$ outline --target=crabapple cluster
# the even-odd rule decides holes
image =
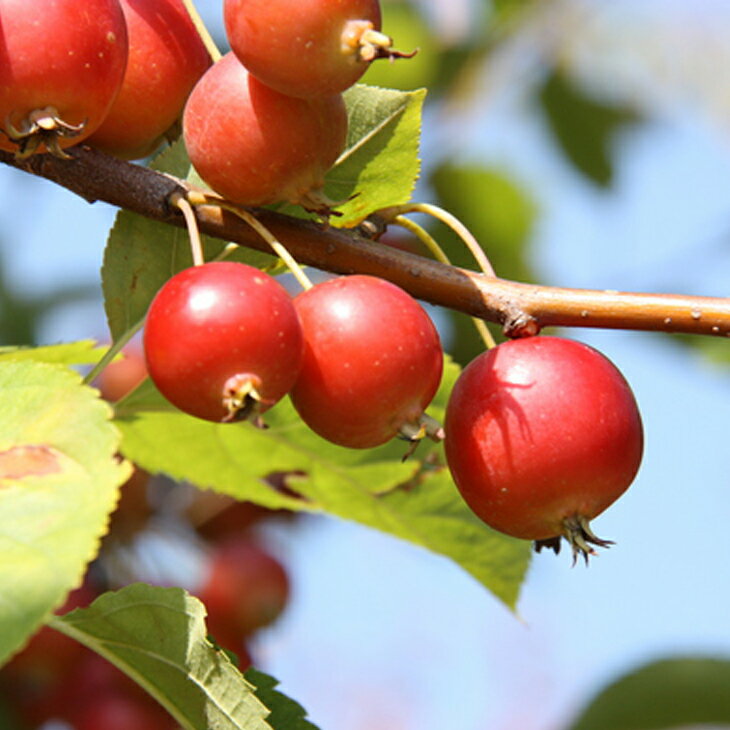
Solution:
[[[618,370],[597,351],[562,338],[537,336],[501,344],[476,359],[461,375],[449,400],[444,430],[424,415],[442,378],[442,354],[438,333],[423,308],[400,288],[374,277],[353,275],[320,283],[293,298],[277,281],[257,269],[239,263],[219,262],[196,265],[172,277],[158,292],[149,309],[144,338],[146,364],[153,382],[171,403],[191,415],[216,422],[252,421],[262,425],[262,415],[287,394],[306,425],[337,446],[373,448],[399,435],[415,442],[424,436],[445,440],[445,460],[466,502],[490,527],[557,550],[563,536],[578,554],[589,555],[593,545],[609,544],[594,535],[588,523],[627,490],[638,469],[643,447],[641,421],[633,395]],[[32,14],[22,0],[0,0],[5,60],[0,69],[0,147],[22,157],[47,151],[64,157],[66,148],[81,141],[127,160],[149,155],[180,121],[190,160],[207,186],[234,205],[250,207],[288,201],[319,212],[328,212],[323,179],[346,145],[347,115],[342,95],[376,58],[401,56],[382,32],[378,0],[224,0],[225,28],[231,51],[214,64],[181,0],[57,0]]]
[[[190,159],[202,179],[216,192],[235,204],[256,206],[279,202],[295,203],[314,210],[327,210],[327,201],[321,192],[325,175],[344,149],[347,135],[347,115],[342,92],[355,83],[375,57],[400,55],[390,49],[390,39],[381,33],[379,0],[348,0],[338,3],[244,0],[224,0],[225,29],[232,50],[205,73],[188,98],[183,117],[183,135]]]
[[[252,266],[230,262],[214,262],[182,270],[160,289],[148,311],[144,337],[145,354],[150,376],[164,397],[185,412],[214,422],[253,421],[288,393],[303,421],[318,434],[339,445],[362,449],[383,444],[399,434],[414,439],[429,432],[424,413],[439,385],[443,362],[439,334],[424,309],[403,289],[375,277],[355,275],[325,281],[292,298],[277,281]]]
[[[0,70],[0,148],[22,156],[49,151],[63,157],[65,148],[83,141],[101,150],[128,160],[150,155],[177,122],[188,94],[212,61],[181,0],[60,0],[44,4],[42,12],[31,12],[23,0],[1,0],[0,19],[3,28],[4,60]]]

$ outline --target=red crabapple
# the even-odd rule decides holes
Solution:
[[[126,24],[118,0],[55,0],[34,8],[25,0],[3,0],[0,4],[0,26],[2,30],[2,62],[0,66],[0,133],[0,149],[16,152],[21,157],[48,150],[63,157],[62,148],[77,144],[93,133],[102,123],[120,89],[128,57]]]
[[[254,267],[234,262],[214,262],[186,269],[173,276],[157,293],[148,311],[144,335],[145,356],[150,377],[163,395],[180,410],[206,420],[224,422],[256,417],[283,397],[291,388],[298,374],[302,356],[303,342],[301,328],[289,294],[277,281]]]
[[[254,206],[282,202],[306,204],[323,187],[325,175],[344,148],[347,130],[347,114],[341,95],[331,95],[316,99],[296,99],[272,90],[250,75],[233,54],[228,54],[209,69],[192,91],[184,111],[183,132],[188,154],[199,175],[213,190],[234,203]]]
[[[129,41],[129,56],[126,70],[119,94],[100,127],[87,140],[88,144],[107,153],[126,159],[137,159],[150,155],[180,118],[186,99],[197,81],[211,64],[211,59],[192,21],[182,0],[119,0],[126,19]]]
[[[379,57],[394,57],[404,55],[391,50],[391,40],[381,33],[381,12],[378,0],[339,0],[335,2],[322,0],[224,0],[224,17],[227,36],[232,50],[249,72],[269,86],[287,95],[308,98],[342,92],[354,84],[367,69],[370,62]]]
[[[408,437],[416,436],[423,424],[424,412],[437,390],[442,373],[443,356],[438,333],[426,312],[410,295],[390,282],[372,276],[354,275],[326,281],[298,295],[294,302],[302,324],[305,342],[304,357],[300,374],[290,395],[294,406],[305,423],[322,437],[336,444],[353,448],[369,448],[385,443],[400,433]]]
[[[639,411],[632,392],[620,372],[606,357],[587,345],[559,337],[538,336],[506,342],[480,355],[464,369],[451,394],[445,418],[445,449],[449,469],[465,501],[482,520],[495,529],[512,536],[536,541],[536,548],[552,547],[557,553],[562,535],[571,544],[574,556],[594,553],[590,543],[602,546],[611,544],[594,536],[588,523],[622,495],[636,476],[643,452],[643,433]]]
[[[235,651],[246,637],[274,621],[283,611],[288,601],[290,588],[287,572],[280,562],[245,534],[227,538],[215,545],[211,558],[207,576],[199,592],[199,597],[206,606],[208,613],[207,624],[216,641]]]

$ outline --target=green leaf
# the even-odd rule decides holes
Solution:
[[[182,179],[187,179],[191,174],[193,169],[183,140],[179,139],[165,148],[153,159],[149,167],[157,171],[166,173]]]
[[[62,617],[54,617],[50,623],[52,627],[84,644],[111,662],[133,679],[162,704],[183,727],[190,730],[270,730],[273,726],[267,722],[266,692],[261,699],[257,697],[255,685],[244,678],[225,652],[216,647],[206,638],[205,609],[200,601],[179,588],[163,588],[134,583],[118,591],[102,594],[88,608],[75,610]]]
[[[640,117],[636,109],[607,102],[589,96],[561,71],[556,71],[548,77],[539,93],[541,104],[551,131],[566,157],[578,171],[595,184],[605,187],[609,186],[613,180],[612,148],[616,136],[626,126],[638,122]]]
[[[35,347],[18,347],[12,346],[0,347],[0,362],[21,361],[31,360],[41,362],[71,365],[79,365],[96,364],[106,352],[107,347],[93,340],[82,340],[82,341]]]
[[[212,424],[176,412],[139,410],[162,404],[149,386],[144,392],[120,403],[116,420],[123,434],[122,453],[148,471],[166,473],[171,477],[269,507],[324,512],[381,530],[454,559],[508,605],[514,607],[529,559],[529,544],[495,533],[474,517],[461,498],[445,468],[430,472],[423,462],[442,462],[441,448],[429,442],[420,444],[414,457],[403,463],[405,444],[397,440],[373,450],[351,450],[332,445],[311,432],[300,419],[287,399],[266,414],[268,430],[257,429],[249,424]],[[456,366],[447,362],[443,383],[428,413],[441,421],[449,393],[459,372]],[[286,492],[274,487],[264,478],[273,472],[286,472]]]
[[[267,717],[267,722],[273,730],[317,730],[316,726],[309,722],[306,718],[306,711],[295,701],[276,690],[278,683],[275,679],[254,668],[249,668],[243,676],[255,687],[255,694],[272,713]]]
[[[21,647],[26,640],[64,600],[68,592],[80,583],[88,562],[94,558],[118,496],[118,487],[129,475],[131,468],[116,458],[119,442],[118,433],[109,421],[111,411],[92,388],[81,385],[81,376],[63,367],[32,361],[4,362],[0,363],[0,584],[3,588],[0,604],[0,664]]]
[[[342,227],[354,226],[378,209],[407,202],[411,198],[420,169],[419,150],[422,105],[427,91],[404,92],[357,85],[344,93],[349,115],[349,128],[346,149],[327,177],[326,194],[335,201],[347,201],[334,208],[340,215],[331,219],[331,225]]]
[[[710,658],[677,658],[655,662],[619,679],[595,697],[568,730],[661,730],[669,728],[705,725],[730,725],[730,661]]]
[[[530,542],[508,537],[488,528],[468,508],[459,494],[447,469],[443,468],[414,481],[407,489],[394,490],[382,498],[382,507],[398,518],[398,528],[388,531],[434,552],[450,558],[486,587],[509,607],[514,609],[530,560]]]

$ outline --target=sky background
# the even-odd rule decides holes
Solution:
[[[540,554],[533,562],[514,616],[469,576],[447,560],[379,533],[332,519],[310,519],[270,533],[271,544],[289,568],[294,585],[292,606],[274,628],[261,634],[254,647],[262,668],[280,679],[284,690],[302,703],[321,730],[557,730],[601,685],[644,662],[681,653],[730,657],[730,585],[727,526],[730,509],[728,430],[730,380],[727,373],[657,334],[574,330],[569,334],[596,347],[614,361],[632,385],[643,414],[646,436],[645,458],[635,485],[594,524],[597,533],[618,543],[585,567],[572,567],[569,555]],[[730,67],[730,14],[727,2],[613,1],[607,11],[598,2],[566,3],[596,10],[583,17],[585,31],[568,48],[597,83],[646,103],[653,119],[621,137],[614,187],[607,193],[590,187],[566,166],[519,89],[505,88],[466,109],[457,121],[424,128],[424,155],[434,148],[504,166],[533,193],[541,209],[533,245],[533,258],[545,284],[730,296],[730,87],[717,69]],[[115,210],[102,204],[91,206],[45,182],[3,167],[0,171],[0,237],[6,278],[21,292],[41,292],[56,283],[97,283],[104,239]],[[59,311],[43,323],[43,342],[105,336],[99,299]],[[218,0],[199,0],[200,11],[213,28],[221,22]],[[651,82],[658,72],[663,81],[659,89]],[[522,63],[518,53],[505,63]]]

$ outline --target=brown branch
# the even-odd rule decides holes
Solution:
[[[345,231],[259,209],[255,214],[301,263],[331,272],[371,274],[392,281],[419,299],[502,324],[509,335],[517,336],[536,333],[545,326],[599,327],[730,336],[730,299],[726,298],[571,289],[517,283],[438,263],[430,259],[388,247],[360,236],[355,231]],[[183,217],[167,203],[172,192],[185,190],[185,182],[140,166],[123,162],[82,146],[69,150],[72,160],[62,160],[43,153],[19,162],[10,154],[0,151],[0,161],[52,181],[90,201],[100,200],[156,220],[184,227]],[[269,252],[268,245],[248,226],[239,219],[215,206],[204,206],[197,209],[201,230],[210,235],[248,247]]]

